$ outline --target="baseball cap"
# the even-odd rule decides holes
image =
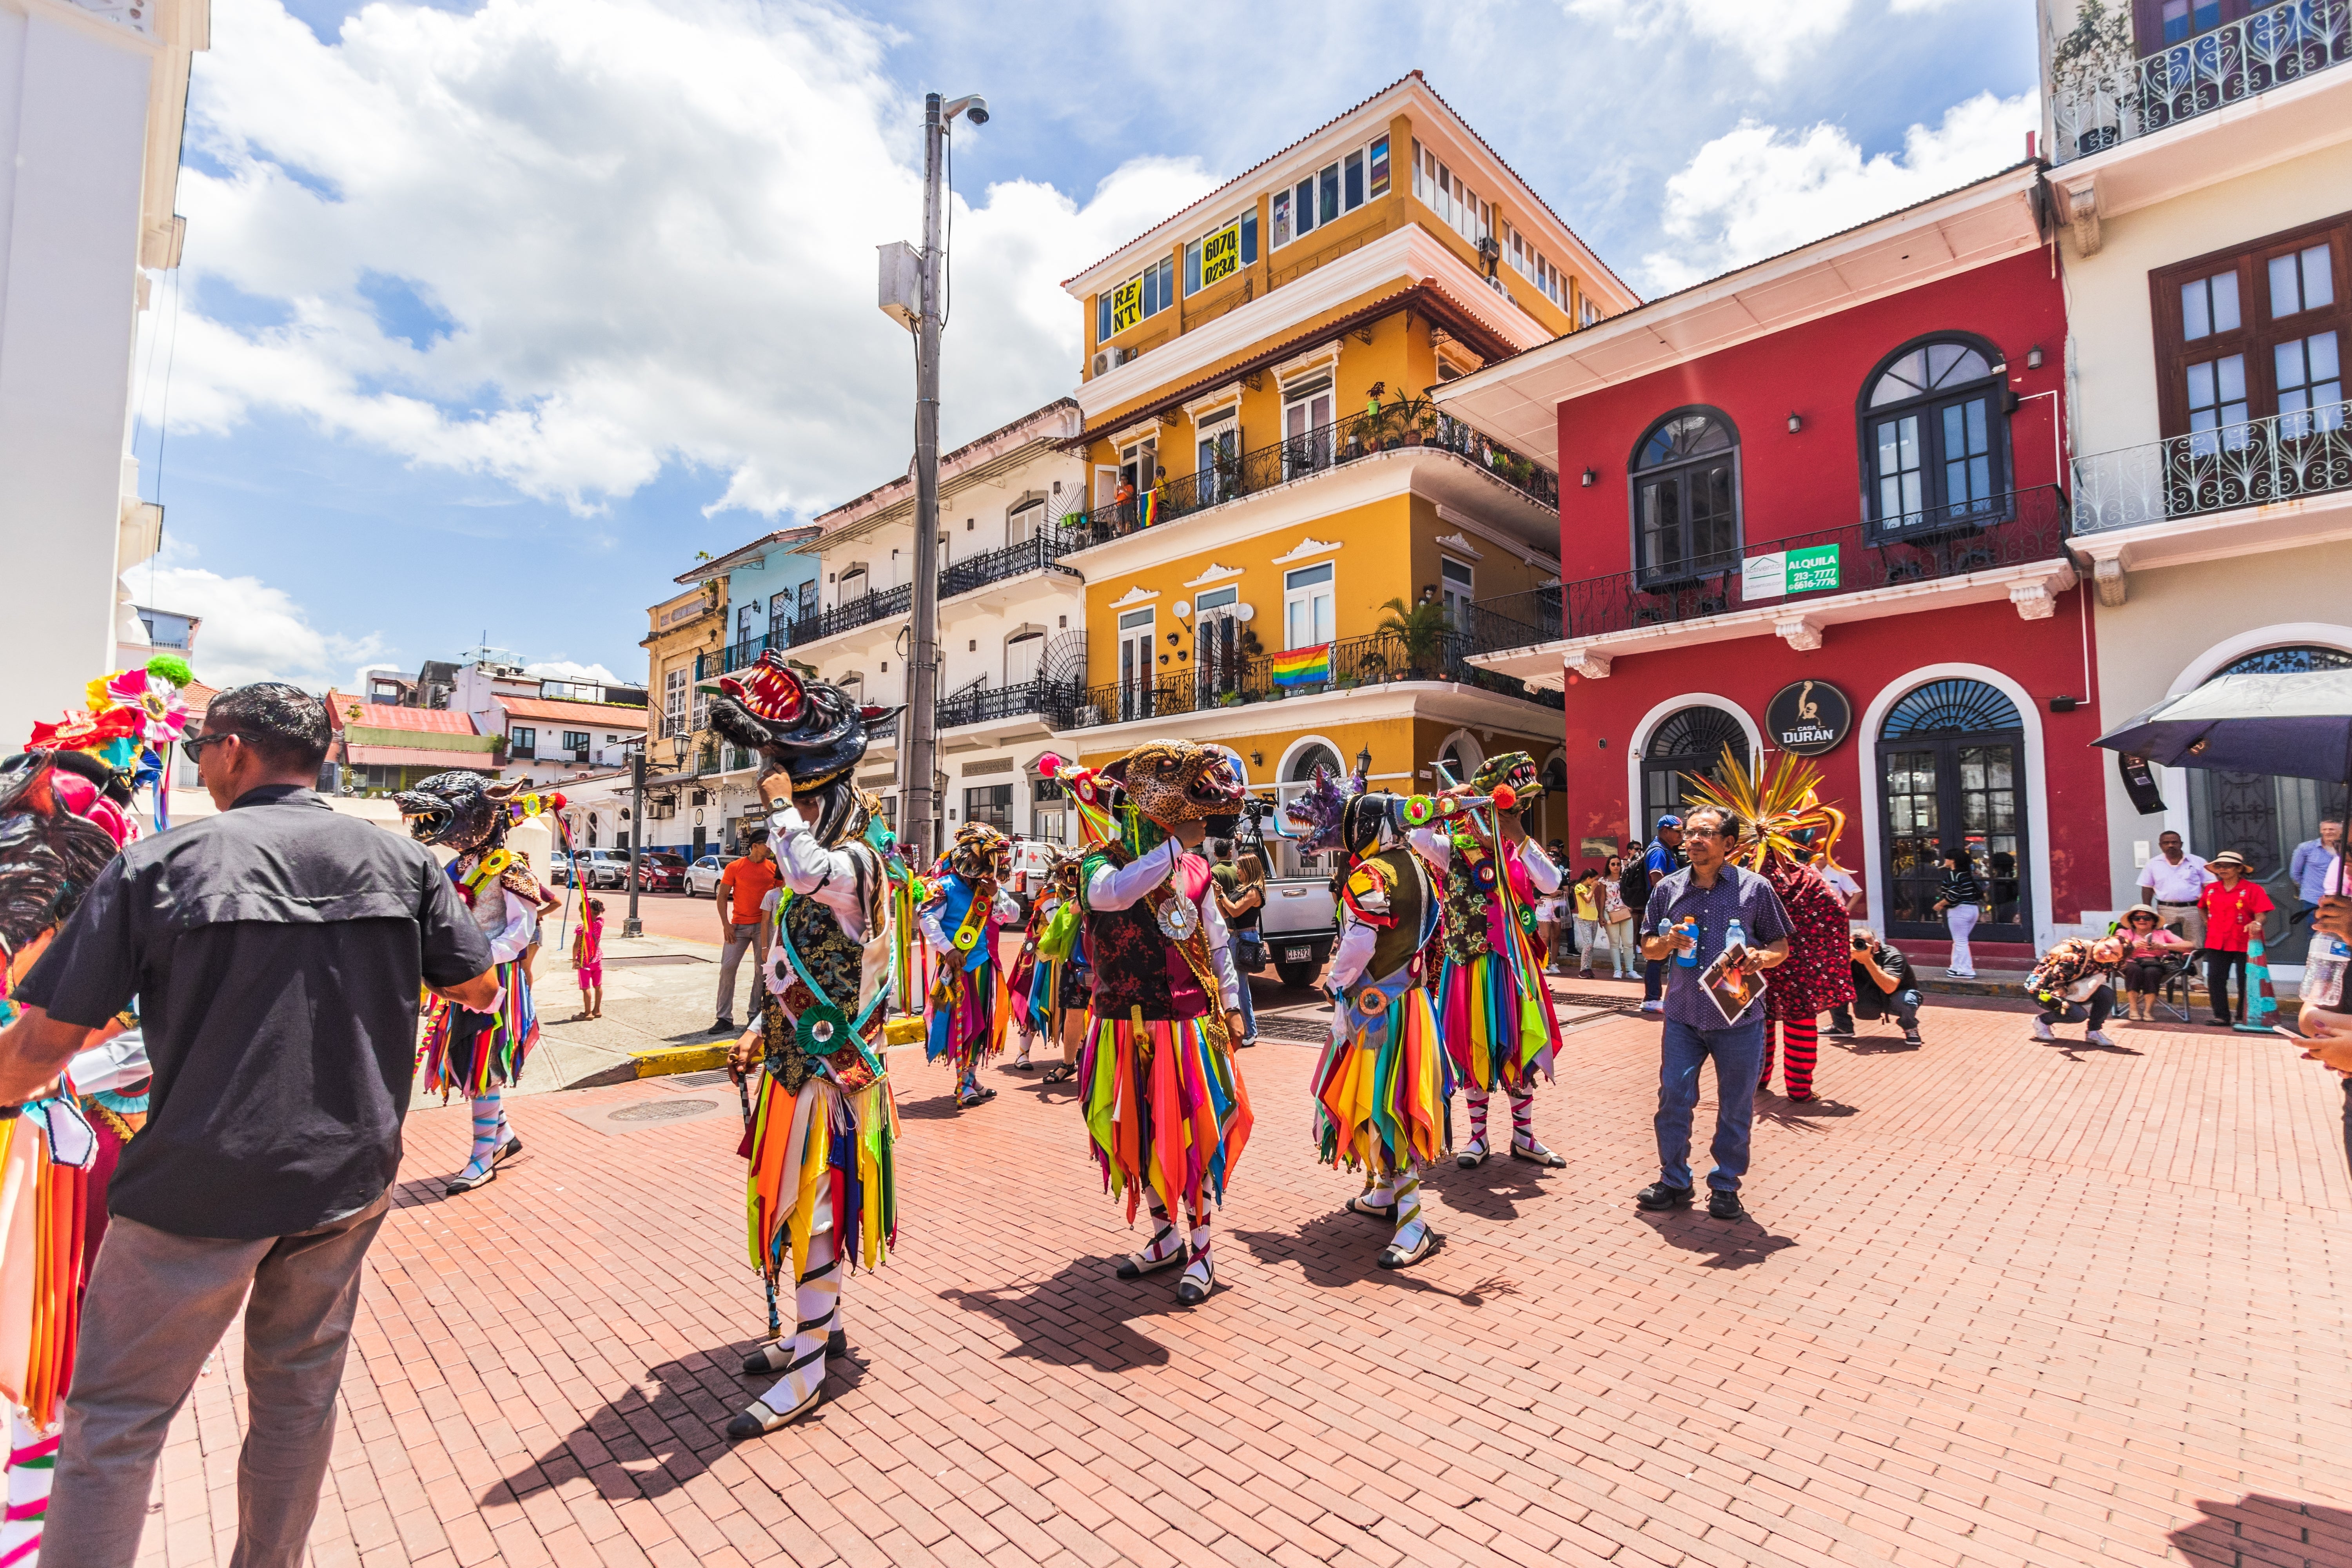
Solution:
[[[1668,813],[1658,817],[1654,825],[1657,829],[1669,827],[1679,828],[1683,826],[1683,819],[1677,815]]]

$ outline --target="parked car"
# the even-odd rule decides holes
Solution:
[[[1333,895],[1328,880],[1319,878],[1270,879],[1260,924],[1264,951],[1283,984],[1301,989],[1313,985],[1330,957],[1338,935]]]
[[[714,897],[721,872],[740,856],[712,853],[694,860],[687,868],[685,875],[685,891],[693,896]]]
[[[640,853],[638,863],[640,889],[650,891],[685,891],[688,867],[683,857],[670,851],[646,850]]]
[[[625,888],[628,876],[629,851],[606,848],[593,848],[572,852],[572,869],[577,875],[581,886],[593,889]]]
[[[572,885],[572,877],[569,853],[559,849],[550,853],[550,882],[551,886],[562,887]]]

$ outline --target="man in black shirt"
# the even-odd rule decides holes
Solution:
[[[366,1249],[385,1215],[411,1086],[420,981],[465,1005],[488,1010],[499,999],[487,943],[423,846],[334,811],[311,791],[331,732],[320,701],[289,686],[262,683],[221,694],[188,748],[221,815],[133,844],[112,862],[16,993],[26,1013],[0,1036],[0,1105],[22,1102],[52,1079],[86,1037],[137,995],[153,1069],[150,1123],[126,1145],[110,1191],[110,1224],[86,1289],[79,1349],[43,1548],[49,1568],[129,1568],[137,1556],[154,1470],[169,1422],[240,1306],[245,1306],[249,1426],[240,1461],[239,1568],[294,1568],[301,1560],[332,1441],[333,1412]]]

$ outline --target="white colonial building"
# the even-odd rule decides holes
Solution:
[[[149,637],[118,580],[159,547],[163,511],[140,500],[137,466],[130,451],[132,361],[139,313],[150,305],[149,273],[178,266],[183,225],[173,213],[191,54],[208,46],[208,0],[0,0],[0,531],[22,589],[0,626],[0,734],[20,740],[34,721],[82,707],[84,683],[111,666],[119,642],[144,647]]]

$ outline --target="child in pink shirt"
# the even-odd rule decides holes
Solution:
[[[575,931],[572,956],[583,1005],[582,1018],[600,1018],[602,1008],[602,937],[604,926],[604,906],[601,900],[589,899],[585,904],[585,913]]]

